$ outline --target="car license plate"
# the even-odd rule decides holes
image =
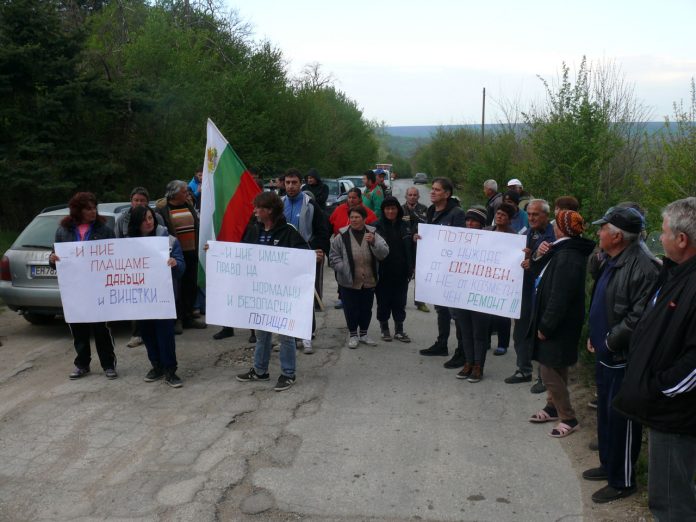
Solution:
[[[46,265],[31,265],[31,273],[32,277],[37,278],[56,278],[56,270]]]

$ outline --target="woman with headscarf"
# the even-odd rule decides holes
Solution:
[[[165,383],[177,389],[183,385],[181,379],[176,375],[177,365],[174,326],[176,319],[141,320],[139,324],[142,338],[147,350],[148,358],[153,366],[144,378],[145,382],[153,382],[163,378]],[[173,236],[169,234],[167,228],[157,224],[155,213],[149,206],[132,208],[128,231],[128,238],[161,236],[169,238],[170,256],[166,263],[171,269],[175,296],[178,292],[178,281],[183,275],[185,271],[185,262],[179,241]]]
[[[343,302],[343,308],[349,333],[348,347],[355,350],[360,342],[372,347],[376,344],[367,334],[372,315],[372,307],[375,289],[379,276],[378,263],[388,255],[389,249],[385,241],[376,231],[374,227],[365,224],[367,212],[364,206],[357,206],[350,209],[349,215],[350,224],[342,229],[331,241],[329,264],[334,269]]]
[[[78,192],[68,202],[69,215],[62,219],[55,235],[55,243],[81,241],[91,241],[116,238],[114,232],[105,222],[105,218],[98,214],[96,196],[89,192]],[[91,356],[90,339],[93,333],[97,351],[105,376],[109,379],[117,379],[116,364],[116,357],[114,351],[114,341],[106,321],[93,323],[69,323],[77,356],[74,361],[75,368],[68,377],[73,380],[86,376],[90,371]],[[49,263],[51,267],[56,268],[56,263],[61,261],[54,251],[49,256]]]
[[[406,315],[405,309],[409,282],[413,275],[415,268],[414,243],[411,232],[408,226],[403,220],[404,211],[398,200],[392,196],[387,196],[381,204],[382,216],[376,224],[376,230],[385,240],[389,249],[389,254],[379,263],[379,279],[375,292],[377,300],[377,318],[380,324],[381,336],[384,341],[392,341],[389,325],[390,315],[394,320],[394,339],[407,343],[412,342],[403,327]]]
[[[542,379],[547,389],[547,405],[529,418],[532,423],[542,423],[560,420],[548,435],[558,438],[564,437],[579,429],[579,424],[569,398],[568,383],[568,368],[576,363],[578,358],[578,344],[585,315],[585,283],[587,260],[596,243],[581,237],[584,227],[583,217],[577,211],[563,210],[558,213],[554,226],[556,240],[548,253],[539,261],[545,263],[536,279],[528,337],[533,348],[533,359],[540,363]]]

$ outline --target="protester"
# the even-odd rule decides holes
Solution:
[[[489,226],[494,224],[495,213],[503,202],[503,195],[498,192],[498,187],[497,182],[493,179],[489,179],[484,182],[483,187],[484,194],[488,199],[486,205],[487,218],[486,225]]]
[[[99,215],[97,208],[97,200],[95,195],[89,192],[78,192],[68,202],[69,214],[62,219],[55,235],[55,243],[82,241],[93,241],[115,238],[113,230],[106,223],[105,218]],[[105,375],[109,379],[114,379],[118,377],[116,370],[117,359],[114,350],[114,341],[109,327],[106,322],[94,322],[92,323],[70,323],[69,326],[77,355],[74,361],[75,368],[68,377],[73,380],[86,376],[90,371],[91,356],[90,337],[94,334],[95,345],[100,362]],[[49,265],[55,269],[60,259],[53,250],[49,256]]]
[[[490,328],[490,333],[497,332],[498,345],[492,355],[498,356],[505,355],[509,347],[511,327],[512,323],[510,318],[499,316],[492,316],[489,322]],[[488,230],[499,232],[515,234],[516,232],[512,226],[512,220],[516,210],[516,206],[506,203],[502,203],[496,212],[495,216],[494,225],[485,228]]]
[[[153,382],[163,378],[165,383],[174,388],[181,388],[183,383],[176,373],[177,365],[174,327],[175,319],[138,320],[141,333],[147,350],[148,358],[152,365],[151,369],[144,378],[145,382]],[[167,265],[171,268],[175,296],[178,292],[178,281],[183,275],[185,271],[185,261],[179,242],[174,236],[170,235],[165,227],[157,225],[155,213],[149,206],[138,206],[132,211],[128,229],[128,237],[155,237],[159,236],[168,237],[170,256],[167,261]]]
[[[301,187],[301,191],[310,191],[314,196],[314,200],[321,210],[325,208],[329,193],[329,189],[327,185],[322,182],[318,172],[315,168],[311,168],[307,173],[306,178],[306,183]]]
[[[198,240],[199,220],[197,212],[187,200],[188,196],[188,187],[186,183],[180,180],[174,180],[167,183],[165,197],[157,201],[156,210],[161,216],[169,234],[175,237],[179,240],[183,252],[185,263],[185,271],[181,279],[180,298],[176,301],[177,309],[177,322],[175,326],[175,331],[181,332],[181,328],[206,328],[206,323],[193,318],[193,311],[197,293],[198,249]]]
[[[661,241],[666,255],[658,281],[650,295],[647,306],[631,337],[628,361],[622,385],[612,404],[617,412],[633,421],[649,427],[648,504],[655,520],[670,522],[696,520],[696,490],[694,483],[696,466],[696,197],[690,197],[670,203],[663,212]]]
[[[384,239],[376,232],[374,227],[365,224],[367,213],[363,206],[357,206],[350,209],[350,225],[341,229],[339,234],[332,238],[328,264],[334,269],[344,304],[343,308],[349,333],[348,348],[355,349],[361,343],[371,346],[377,345],[368,335],[368,330],[371,319],[375,288],[378,282],[378,263],[389,254],[389,249]]]
[[[300,172],[296,169],[288,169],[284,176],[286,195],[282,197],[286,221],[297,229],[305,241],[316,251],[317,261],[315,269],[315,288],[318,298],[322,299],[323,289],[323,268],[324,256],[329,252],[329,233],[327,221],[322,209],[312,198],[309,194],[313,193],[300,192]],[[303,340],[304,353],[309,354],[313,353],[312,338]],[[313,330],[314,332],[316,323],[313,319]]]
[[[346,203],[338,206],[331,215],[329,219],[334,236],[338,234],[341,229],[349,225],[349,210],[358,206],[363,206],[362,199],[362,193],[360,189],[356,187],[354,187],[348,190]],[[366,224],[374,224],[378,219],[374,212],[365,206],[367,214]]]
[[[527,213],[519,208],[519,194],[515,191],[508,191],[503,196],[503,202],[514,207],[515,211],[511,219],[511,228],[517,233],[525,234],[529,227],[529,225]]]
[[[203,171],[199,169],[194,174],[191,180],[188,185],[188,187],[194,199],[194,206],[196,210],[200,210]]]
[[[382,190],[385,197],[393,195],[391,189],[385,180],[388,174],[388,172],[382,169],[378,169],[374,171],[376,175],[376,180],[377,184]]]
[[[377,184],[376,175],[373,171],[369,170],[363,174],[363,182],[365,186],[365,190],[362,195],[363,204],[370,209],[376,214],[377,218],[381,217],[381,204],[385,196],[382,188]]]
[[[440,177],[433,180],[431,187],[430,197],[432,205],[428,209],[426,216],[427,224],[458,227],[465,227],[465,212],[460,208],[459,203],[453,196],[454,186],[448,178]],[[447,343],[449,338],[451,322],[451,315],[448,307],[436,305],[438,333],[435,343],[428,348],[418,351],[423,356],[449,356]],[[461,348],[461,333],[457,327],[458,348]],[[413,239],[419,239],[418,234]]]
[[[506,383],[511,384],[531,382],[533,373],[531,346],[527,334],[531,317],[534,288],[534,282],[538,274],[532,270],[530,260],[535,254],[540,244],[545,241],[550,244],[555,241],[553,226],[550,222],[550,208],[548,203],[541,199],[534,199],[529,202],[527,209],[530,227],[526,234],[525,258],[521,264],[524,271],[520,317],[515,322],[513,334],[514,344],[517,357],[516,361],[517,369],[513,375],[505,379]],[[538,379],[541,383],[540,374]]]
[[[454,320],[458,330],[461,334],[461,342],[452,359],[445,364],[446,368],[458,367],[463,366],[456,376],[459,379],[466,379],[471,383],[476,383],[481,381],[485,364],[486,354],[490,344],[490,324],[493,317],[488,314],[470,310],[454,308],[450,308],[450,313]],[[484,210],[477,208],[470,208],[465,215],[466,228],[480,229],[484,228],[487,217]]]
[[[612,409],[611,404],[623,381],[631,336],[644,310],[659,273],[659,261],[640,246],[640,236],[644,223],[641,213],[632,208],[611,208],[593,225],[599,225],[599,246],[605,254],[594,286],[589,315],[589,336],[586,349],[596,354],[596,376],[598,401],[597,426],[600,466],[584,471],[584,479],[607,481],[608,485],[595,492],[591,499],[597,503],[608,502],[631,495],[636,491],[635,468],[641,445],[642,429],[640,424],[627,419]]]
[[[542,260],[545,264],[535,282],[535,292],[528,336],[533,347],[533,358],[541,364],[542,377],[547,389],[547,405],[529,418],[530,422],[542,423],[561,419],[548,435],[558,438],[567,436],[580,427],[570,400],[568,388],[568,368],[577,362],[578,354],[577,347],[584,320],[585,308],[585,282],[587,258],[594,247],[594,242],[581,237],[584,227],[583,217],[575,211],[560,211],[554,226],[555,240],[550,251]]]
[[[529,203],[534,198],[526,191],[523,188],[522,182],[516,178],[512,178],[507,183],[507,190],[517,192],[519,196],[519,205],[518,205],[520,209],[526,211]]]
[[[411,232],[403,218],[403,209],[396,198],[388,195],[382,203],[382,216],[376,225],[376,230],[379,235],[384,238],[389,250],[388,254],[379,264],[379,277],[375,292],[377,300],[377,318],[380,324],[381,336],[384,341],[392,341],[388,318],[393,317],[395,327],[394,339],[407,343],[412,342],[404,330],[404,323],[406,316],[405,308],[407,300],[408,285],[414,273],[415,267],[415,260],[414,243]]]
[[[308,249],[309,245],[295,228],[286,221],[283,202],[278,195],[273,192],[262,192],[254,198],[254,215],[256,219],[249,223],[242,240],[243,243],[292,248]],[[254,357],[254,366],[247,372],[236,376],[237,380],[242,382],[259,381],[268,381],[270,377],[268,371],[272,346],[272,332],[257,330]],[[279,356],[281,368],[281,373],[275,386],[275,391],[284,391],[296,383],[296,347],[294,337],[280,334],[280,351]]]
[[[149,203],[149,193],[146,188],[138,186],[132,189],[130,195],[130,207],[123,209],[120,214],[116,217],[114,230],[116,238],[128,237],[128,228],[132,210],[137,207],[142,206],[147,206]],[[132,321],[131,328],[131,337],[127,343],[127,347],[134,348],[143,344],[137,321]],[[156,214],[157,221],[158,225],[163,225],[163,221],[160,215]]]
[[[418,224],[426,222],[427,218],[427,207],[419,202],[420,191],[415,187],[409,187],[406,192],[406,200],[402,207],[404,215],[403,219],[410,229],[413,234],[417,234],[418,230]],[[427,304],[419,301],[414,301],[414,304],[419,311],[426,312],[430,312]]]
[[[555,218],[560,210],[568,210],[579,211],[579,202],[575,197],[571,196],[562,196],[557,198],[554,202],[554,216]]]

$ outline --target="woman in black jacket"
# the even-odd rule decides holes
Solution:
[[[568,368],[576,363],[578,358],[578,344],[585,315],[585,282],[587,259],[594,247],[595,243],[580,236],[584,228],[583,218],[578,212],[565,210],[558,213],[554,226],[556,240],[548,254],[538,261],[545,264],[535,282],[535,290],[528,338],[533,348],[533,359],[540,363],[542,379],[547,389],[547,405],[529,418],[530,422],[542,423],[561,419],[549,435],[556,438],[564,437],[577,430],[579,425],[570,401],[568,389]]]
[[[91,241],[115,238],[114,231],[105,224],[105,218],[98,214],[96,196],[88,192],[78,192],[70,200],[68,204],[70,213],[60,223],[55,235],[55,243],[79,241]],[[86,376],[90,371],[91,354],[90,339],[93,332],[96,347],[101,365],[107,378],[112,379],[117,378],[116,367],[116,357],[114,351],[114,341],[106,321],[93,323],[69,323],[77,355],[74,361],[75,367],[69,378],[74,380]],[[49,257],[49,264],[54,268],[60,259],[53,251]]]
[[[377,300],[377,318],[380,324],[381,334],[383,341],[392,341],[389,326],[389,317],[393,317],[395,325],[394,339],[407,343],[411,341],[409,337],[404,331],[403,325],[406,315],[405,309],[409,282],[413,275],[415,267],[414,244],[409,227],[403,220],[404,211],[402,207],[396,198],[388,195],[381,204],[382,216],[376,224],[376,230],[385,240],[389,248],[389,254],[379,263],[379,277],[375,292]]]

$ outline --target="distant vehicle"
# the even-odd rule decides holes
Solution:
[[[416,173],[413,179],[413,184],[417,184],[421,183],[426,184],[428,180],[427,174],[425,173],[419,172],[421,173]]]
[[[358,176],[344,176],[338,179],[341,180],[346,180],[350,181],[353,185],[353,186],[358,188],[363,192],[364,192],[366,188],[363,182],[362,176]]]
[[[351,180],[343,178],[339,179],[322,179],[323,183],[329,187],[329,194],[327,199],[325,211],[327,215],[331,215],[336,208],[347,200],[347,194],[350,189],[354,187],[354,185]]]
[[[53,247],[55,234],[60,222],[70,212],[66,205],[46,208],[30,222],[0,260],[0,296],[10,309],[19,312],[28,321],[33,324],[47,324],[63,312],[56,272],[48,263],[48,257]],[[116,216],[124,209],[130,207],[129,201],[119,203],[103,203],[98,205],[99,214],[106,218],[106,223],[113,229]]]

